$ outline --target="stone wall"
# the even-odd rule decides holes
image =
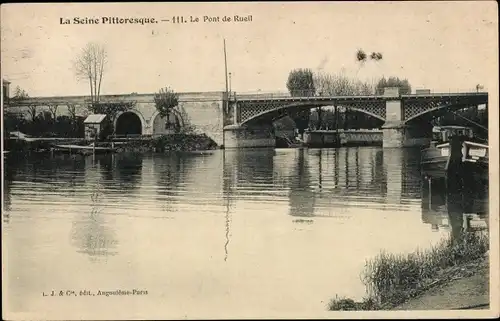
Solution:
[[[198,133],[204,133],[211,138],[219,145],[223,145],[223,92],[208,92],[204,93],[179,93],[179,105],[175,112],[181,119],[180,123]],[[157,135],[167,133],[164,126],[160,125],[166,121],[163,119],[157,120],[158,115],[154,103],[154,94],[130,94],[128,95],[109,95],[101,96],[101,102],[112,101],[135,102],[135,107],[130,111],[138,116],[141,121],[143,135]],[[6,108],[7,112],[11,112],[21,114],[27,116],[29,109],[28,105],[37,105],[36,112],[41,113],[49,110],[49,105],[57,105],[57,116],[69,116],[68,107],[69,103],[75,105],[77,116],[86,116],[90,114],[86,106],[89,100],[89,96],[61,96],[59,97],[35,97],[25,100],[22,103],[12,102]]]
[[[236,125],[232,125],[224,127],[224,148],[243,148],[266,147],[274,147],[276,143],[276,139],[271,126],[267,127],[255,127],[249,128]]]
[[[386,148],[398,148],[403,147],[404,139],[404,128],[384,128],[383,131],[383,147]]]

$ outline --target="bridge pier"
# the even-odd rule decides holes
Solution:
[[[251,126],[229,125],[224,127],[224,146],[226,149],[233,148],[247,148],[270,147],[275,147],[276,141],[272,125]]]
[[[426,125],[425,126],[411,125],[407,124],[404,120],[404,110],[401,97],[399,94],[399,87],[386,87],[384,90],[384,96],[388,97],[386,101],[386,123],[382,126],[383,138],[383,148],[395,148],[421,146],[428,144],[432,136],[432,126]]]
[[[383,148],[390,148],[413,147],[428,145],[431,140],[432,136],[432,129],[428,126],[413,126],[407,125],[403,123],[386,122],[382,127],[383,137]]]

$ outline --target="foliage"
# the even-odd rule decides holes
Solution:
[[[367,54],[361,49],[359,49],[356,53],[356,58],[358,62],[362,62],[366,61],[367,58]]]
[[[328,309],[331,311],[348,311],[371,310],[377,310],[378,308],[376,302],[371,299],[366,299],[361,302],[356,302],[350,298],[340,297],[342,298],[336,297],[329,302]]]
[[[357,303],[349,299],[341,298],[336,298],[330,301],[329,310],[353,309],[362,310],[388,309],[396,306],[417,295],[435,284],[443,283],[465,272],[464,266],[481,259],[489,249],[489,239],[487,235],[476,233],[464,233],[458,238],[449,237],[427,250],[419,250],[406,254],[393,254],[382,252],[373,259],[367,261],[363,272],[362,279],[367,289],[368,296],[362,302]]]
[[[363,82],[358,80],[352,79],[348,77],[342,73],[335,74],[321,73],[314,73],[314,85],[318,92],[319,96],[343,96],[366,95],[372,95],[374,92],[374,86],[367,82]]]
[[[59,116],[54,120],[50,112],[46,111],[47,112],[40,113],[36,116],[34,121],[25,119],[22,115],[11,113],[4,113],[4,132],[16,131],[20,131],[27,134],[35,136],[47,136],[70,137],[84,137],[84,123],[85,117],[76,117],[74,122],[69,116]]]
[[[179,105],[179,98],[178,94],[174,92],[171,88],[167,87],[160,89],[154,96],[154,100],[155,106],[161,118],[167,117],[171,113],[172,109]]]
[[[372,260],[367,261],[365,270],[363,276],[363,280],[367,288],[369,296],[374,298],[380,302],[392,302],[396,304],[402,303],[408,296],[409,290],[414,290],[425,285],[425,280],[433,279],[439,270],[449,267],[455,266],[478,259],[484,255],[488,249],[488,238],[481,234],[469,233],[464,233],[458,241],[450,238],[444,240],[436,246],[424,251],[419,250],[405,255],[401,254],[397,255],[383,252]]]
[[[338,109],[338,124],[336,121],[335,111],[330,108],[323,108],[321,118],[321,123],[317,110],[312,110],[309,121],[309,127],[311,128],[332,130],[338,127],[346,129],[372,129],[379,128],[383,125],[383,121],[366,114],[359,112],[348,112],[344,109]]]
[[[364,62],[368,59],[368,55],[361,49],[359,49],[356,53],[356,60],[359,62]],[[382,60],[383,56],[382,53],[378,52],[372,52],[369,57],[372,61],[373,60],[377,61]]]
[[[183,151],[206,150],[211,150],[217,148],[217,144],[209,137],[205,134],[196,134],[176,133],[178,134],[173,134],[161,136],[152,140],[151,145],[152,149],[157,152],[174,151]]]
[[[372,52],[370,56],[371,59],[377,61],[382,60],[383,56],[382,53],[378,52]]]
[[[183,107],[179,107],[179,113],[175,115],[180,118],[179,119],[180,123],[181,121],[180,131],[181,133],[188,134],[193,134],[197,133],[196,127],[195,126],[191,124],[189,115]]]
[[[88,105],[89,110],[94,114],[106,114],[112,123],[115,119],[118,113],[127,111],[133,108],[136,102],[124,101],[116,101],[114,102],[100,102]]]
[[[78,80],[85,80],[89,82],[91,101],[91,105],[99,102],[101,85],[105,67],[107,63],[107,53],[105,47],[100,44],[91,42],[84,47],[74,62],[75,72]]]
[[[23,89],[22,89],[18,86],[15,88],[14,95],[11,99],[14,100],[23,100],[29,98],[29,96],[27,92]]]
[[[384,88],[387,87],[398,87],[399,89],[399,93],[402,94],[411,94],[411,86],[407,79],[401,79],[397,77],[390,77],[386,79],[387,78],[383,77],[377,82],[376,89],[376,94],[381,95],[384,93]]]
[[[289,74],[286,86],[289,91],[291,95],[296,97],[298,96],[307,97],[315,95],[315,86],[313,78],[313,72],[309,69],[293,69]]]

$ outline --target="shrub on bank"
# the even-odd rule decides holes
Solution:
[[[155,152],[178,151],[187,151],[210,150],[216,149],[217,145],[211,138],[204,134],[189,134],[180,133],[176,134],[171,134],[162,136],[148,140],[139,140],[130,142],[120,148],[123,150],[130,150],[142,152],[150,151]]]
[[[489,246],[488,237],[482,234],[474,233],[464,233],[460,239],[447,238],[428,250],[420,250],[407,254],[393,254],[382,252],[373,259],[367,261],[361,278],[367,289],[367,297],[361,302],[356,302],[351,299],[337,297],[331,300],[328,309],[332,311],[347,310],[369,310],[390,309],[421,293],[432,285],[446,281],[450,276],[442,272],[447,269],[463,265],[482,258],[488,250]],[[456,272],[450,269],[448,274]]]

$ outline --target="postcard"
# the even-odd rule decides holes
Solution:
[[[14,3],[1,5],[2,148],[2,308],[4,320],[86,320],[374,318],[426,318],[499,317],[498,96],[498,6],[494,1],[309,2],[117,3]]]

